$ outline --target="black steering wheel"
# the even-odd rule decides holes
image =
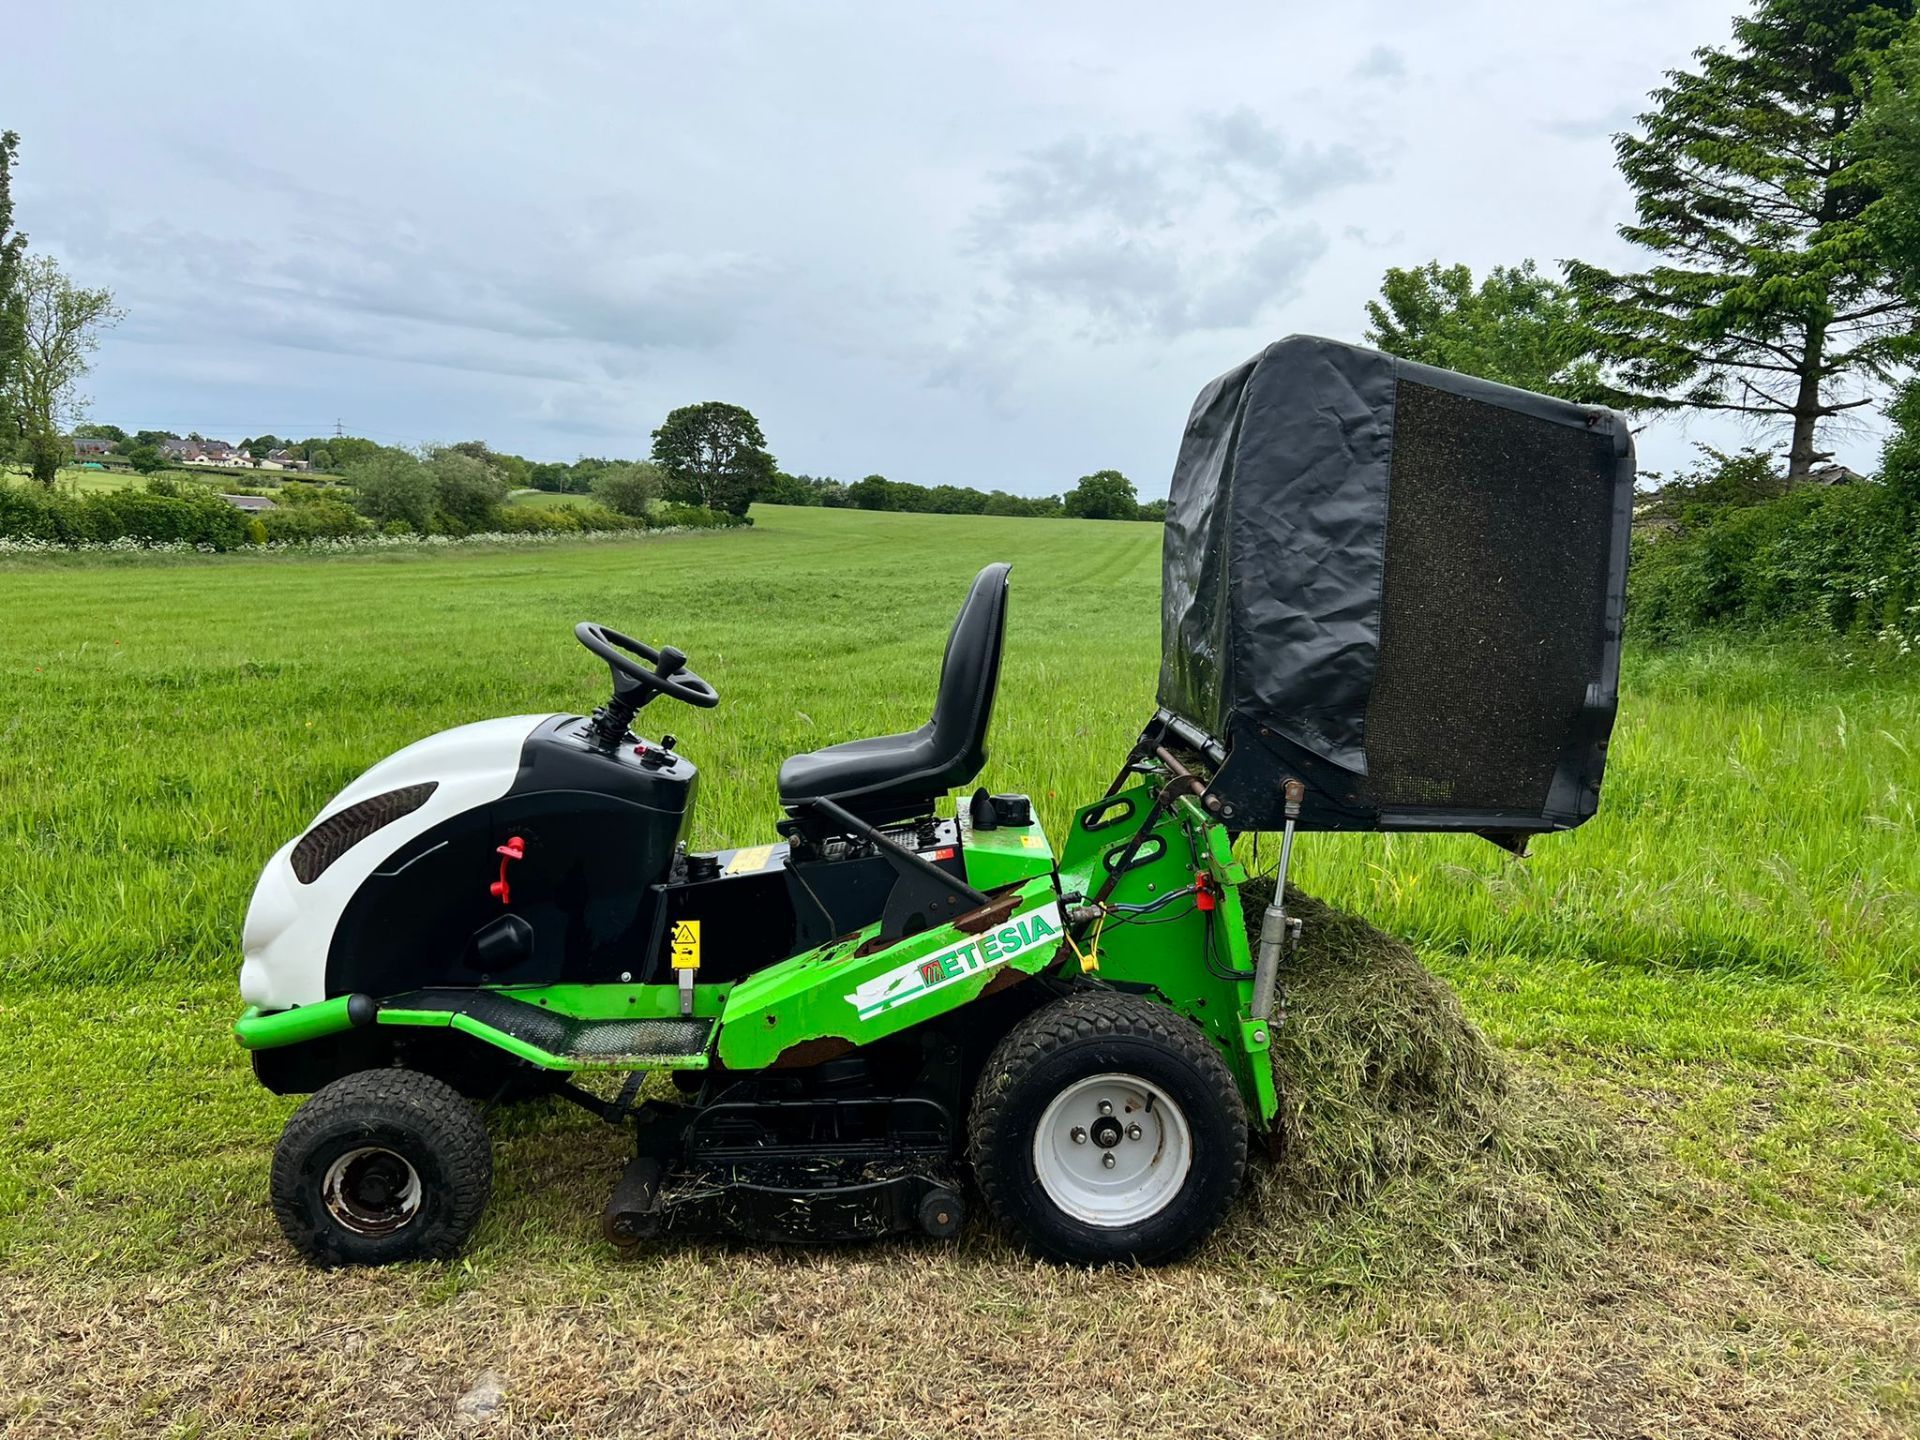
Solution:
[[[686,668],[686,655],[670,645],[658,650],[595,622],[582,622],[575,627],[576,639],[609,666],[614,678],[616,698],[627,701],[635,709],[658,693],[700,708],[711,708],[719,704],[719,696],[710,684]]]

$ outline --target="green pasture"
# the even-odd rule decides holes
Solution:
[[[644,721],[672,732],[706,773],[694,841],[716,847],[766,835],[777,816],[774,771],[787,753],[924,720],[951,617],[976,566],[999,557],[1014,561],[1008,647],[986,783],[1031,791],[1051,823],[1102,790],[1152,704],[1157,649],[1158,529],[1146,525],[764,509],[753,532],[571,547],[312,559],[242,556],[138,562],[18,562],[0,573],[0,660],[13,694],[0,770],[0,962],[10,974],[62,981],[228,973],[250,884],[262,860],[371,760],[438,728],[503,713],[591,709],[605,688],[605,671],[572,641],[572,623],[589,617],[684,649],[724,695],[713,712],[659,702]],[[1300,848],[1304,885],[1435,951],[1467,955],[1518,953],[1579,963],[1752,972],[1868,985],[1920,979],[1920,848],[1912,844],[1920,782],[1920,674],[1850,666],[1814,650],[1705,646],[1672,655],[1631,655],[1602,815],[1577,833],[1543,839],[1525,864],[1476,839],[1314,837]]]
[[[521,489],[511,492],[506,502],[511,507],[551,508],[570,508],[590,505],[596,503],[590,494],[552,492],[535,489]]]
[[[163,469],[150,476],[142,475],[126,467],[89,469],[82,465],[67,465],[57,472],[55,486],[82,492],[102,492],[141,487],[151,478],[164,478],[178,482],[189,481],[204,484],[216,490],[243,488],[254,490],[270,490],[289,480],[311,483],[338,482],[341,477],[329,473],[236,468],[176,466]],[[18,466],[0,466],[0,479],[24,482],[30,478],[30,472]]]
[[[87,468],[79,465],[67,465],[57,472],[55,483],[57,487],[82,492],[102,492],[126,489],[144,484],[147,477],[139,475],[128,469]],[[0,466],[0,478],[23,483],[30,480],[30,472],[20,467]],[[157,473],[175,481],[197,478],[192,472],[179,468],[170,468]]]

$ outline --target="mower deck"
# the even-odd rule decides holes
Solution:
[[[696,1104],[644,1103],[632,1112],[638,1152],[616,1186],[602,1220],[605,1237],[622,1248],[662,1234],[729,1234],[769,1241],[821,1243],[916,1231],[942,1239],[956,1234],[964,1214],[959,1168],[955,1052],[935,1053],[912,1094],[894,1093],[867,1083],[864,1059],[842,1060],[824,1085],[756,1076],[713,1082]]]

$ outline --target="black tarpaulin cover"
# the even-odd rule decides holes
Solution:
[[[1237,752],[1214,786],[1246,829],[1278,824],[1277,781],[1296,773],[1310,785],[1308,824],[1327,828],[1546,829],[1578,823],[1594,809],[1614,707],[1633,471],[1631,438],[1623,417],[1313,337],[1288,337],[1207,386],[1194,405],[1174,473],[1164,545],[1161,704]]]

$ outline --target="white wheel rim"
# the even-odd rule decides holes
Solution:
[[[410,1223],[422,1206],[422,1182],[413,1165],[402,1155],[382,1147],[365,1147],[342,1154],[331,1163],[322,1180],[322,1198],[331,1216],[345,1228],[365,1236],[389,1235]]]
[[[1034,1136],[1033,1163],[1041,1189],[1059,1209],[1076,1220],[1102,1229],[1137,1225],[1164,1210],[1182,1190],[1192,1166],[1192,1135],[1182,1110],[1160,1086],[1138,1076],[1110,1072],[1078,1080],[1056,1096],[1043,1113]]]

